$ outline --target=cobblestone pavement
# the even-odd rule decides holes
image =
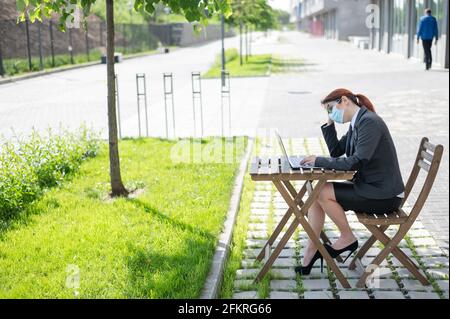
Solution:
[[[273,230],[286,211],[287,205],[270,182],[257,182],[251,205],[246,244],[240,269],[236,273],[233,298],[334,299],[430,299],[449,298],[449,260],[427,230],[420,221],[416,222],[408,235],[408,240],[403,240],[400,245],[403,251],[415,260],[426,275],[432,282],[432,286],[422,286],[393,256],[389,256],[388,260],[383,262],[379,270],[378,288],[364,289],[343,289],[333,274],[326,267],[321,274],[318,261],[309,276],[300,276],[295,274],[294,267],[300,264],[304,247],[308,238],[301,226],[289,241],[267,276],[270,280],[264,280],[256,286],[251,284],[260,268],[260,264],[255,262],[255,258]],[[304,153],[327,154],[323,140],[319,138],[293,139],[286,143],[292,152]],[[370,234],[357,220],[354,214],[349,213],[348,218],[351,226],[358,238],[361,246]],[[347,269],[350,258],[343,264],[337,264],[348,279],[351,286],[354,287],[360,275],[359,271],[352,271]],[[260,155],[271,155],[280,151],[273,146],[274,141],[265,139],[261,142]],[[332,241],[338,238],[339,232],[333,223],[327,218],[325,228],[326,233]],[[375,245],[362,260],[362,265],[368,265],[380,250],[380,246]],[[302,186],[301,182],[293,185],[298,189]],[[396,229],[392,229],[388,234],[392,234]]]

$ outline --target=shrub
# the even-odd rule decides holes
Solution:
[[[0,147],[0,222],[5,222],[16,216],[29,204],[39,197],[45,189],[59,184],[65,176],[76,171],[84,159],[95,156],[99,146],[99,141],[96,133],[83,127],[74,133],[65,131],[60,134],[54,134],[49,130],[47,135],[42,135],[34,131],[28,138],[5,142]]]

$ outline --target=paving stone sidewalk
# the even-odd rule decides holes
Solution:
[[[310,299],[449,299],[449,260],[430,234],[420,221],[416,222],[408,235],[408,240],[403,240],[400,245],[405,253],[413,258],[432,282],[431,286],[423,286],[391,255],[388,260],[383,262],[379,270],[378,288],[364,289],[344,289],[332,273],[325,266],[323,274],[320,270],[320,265],[318,261],[309,276],[300,276],[295,273],[294,267],[300,264],[304,247],[307,241],[307,235],[300,226],[289,241],[267,276],[270,280],[264,280],[256,286],[251,284],[261,266],[255,259],[263,245],[286,211],[287,205],[270,182],[257,182],[252,202],[245,249],[241,267],[236,273],[233,298]],[[285,140],[292,153],[301,154],[327,154],[324,141],[319,138]],[[361,246],[370,234],[363,225],[358,223],[355,215],[349,212],[347,216],[351,226],[358,238]],[[350,285],[354,288],[360,275],[358,271],[347,270],[351,257],[343,264],[337,264],[349,280]],[[258,155],[272,155],[276,149],[272,140],[262,139]],[[339,232],[333,223],[327,217],[325,226],[325,230],[332,242],[339,237]],[[365,267],[380,252],[380,246],[375,245],[361,261]],[[302,181],[294,184],[297,189],[302,186]],[[387,234],[392,234],[396,229],[392,229]]]

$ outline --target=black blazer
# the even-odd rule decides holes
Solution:
[[[353,141],[346,141],[350,131],[339,140],[337,138],[337,133],[334,124],[329,125],[325,124],[321,128],[330,153],[331,157],[316,157],[315,166],[323,167],[327,169],[346,170],[357,170],[353,180],[355,192],[359,195],[367,198],[376,199],[384,199],[391,198],[396,196],[404,191],[404,185],[400,170],[395,146],[389,131],[384,121],[375,113],[362,106],[360,109],[356,119],[351,139]],[[345,153],[347,157],[340,157]]]

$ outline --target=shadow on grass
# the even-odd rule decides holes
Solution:
[[[301,72],[308,70],[306,68],[318,65],[315,63],[308,63],[301,59],[285,59],[275,58],[273,59],[272,60],[272,66],[277,69],[281,71],[282,71],[287,68],[292,68],[296,67],[297,68],[301,68]]]
[[[214,240],[217,238],[205,230],[198,227],[193,226],[177,220],[171,217],[164,214],[148,204],[138,199],[132,199],[128,198],[127,201],[136,207],[143,210],[159,220],[160,221],[170,225],[183,231],[187,231],[193,234],[196,234],[209,240]]]
[[[255,64],[253,65],[267,64],[271,62],[271,58],[269,57],[270,58],[261,59],[256,61],[248,60],[250,61],[245,61],[243,65],[244,66],[250,65]]]
[[[15,229],[16,227],[27,226],[32,223],[32,216],[39,215],[45,213],[47,210],[39,206],[40,202],[44,208],[46,204],[50,208],[57,208],[61,206],[58,200],[53,198],[43,198],[43,194],[41,194],[30,204],[29,204],[22,210],[19,213],[13,214],[2,220],[0,218],[0,240],[2,240],[8,231]]]
[[[177,220],[167,215],[138,199],[127,199],[128,202],[150,214],[160,221],[180,231],[189,233],[189,238],[182,241],[182,247],[176,247],[177,253],[169,249],[175,244],[168,242],[167,247],[167,253],[153,251],[151,245],[145,248],[133,248],[130,255],[126,261],[128,269],[128,278],[124,292],[127,297],[132,298],[198,298],[204,284],[209,269],[217,238],[211,234],[199,228]],[[177,241],[178,237],[173,239]]]
[[[129,298],[198,298],[202,290],[209,268],[213,252],[213,245],[209,241],[194,239],[188,239],[183,242],[182,252],[175,253],[171,252],[164,254],[154,251],[150,247],[146,248],[132,249],[126,263],[128,270],[128,276],[124,291],[125,296]]]

